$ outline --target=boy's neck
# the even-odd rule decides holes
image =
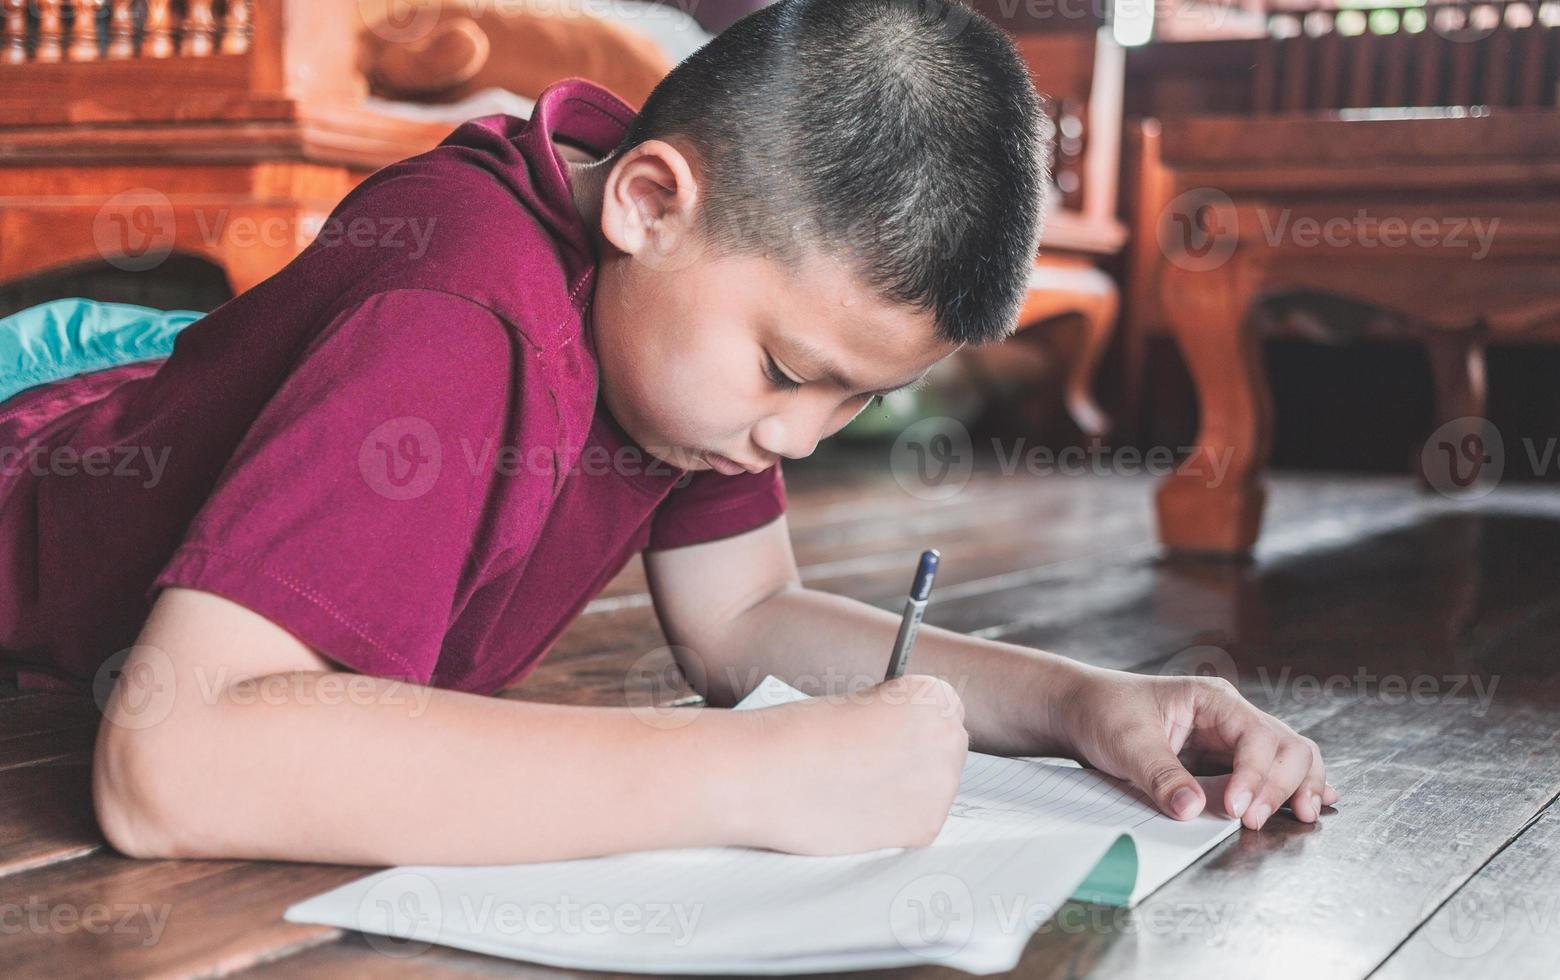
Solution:
[[[569,184],[575,210],[580,216],[592,248],[600,252],[600,218],[602,207],[602,187],[607,170],[599,165],[599,159],[578,149],[553,141],[564,164],[566,178]]]

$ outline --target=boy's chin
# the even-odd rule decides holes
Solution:
[[[699,470],[711,468],[697,451],[660,443],[642,443],[645,452],[663,464],[687,470]]]

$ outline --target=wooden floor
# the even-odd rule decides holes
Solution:
[[[1553,977],[1560,907],[1560,493],[1505,485],[1484,500],[1462,505],[1415,490],[1407,479],[1277,476],[1258,560],[1246,566],[1162,561],[1153,542],[1147,479],[977,474],[960,494],[932,503],[902,492],[878,459],[847,467],[788,466],[793,536],[807,584],[897,608],[918,550],[936,545],[945,557],[927,621],[1122,668],[1153,673],[1219,647],[1234,661],[1247,696],[1322,744],[1341,802],[1312,827],[1278,813],[1261,832],[1241,830],[1131,912],[1070,904],[1033,937],[1018,972],[1027,977]],[[90,701],[0,691],[0,972],[17,975],[463,976],[564,973],[434,946],[411,959],[378,953],[360,934],[282,922],[285,906],[368,873],[364,868],[266,862],[136,862],[115,854],[94,829],[87,771],[96,716]],[[662,642],[636,561],[591,606],[514,698],[621,705],[629,698],[679,699],[689,693],[656,670],[632,669]]]

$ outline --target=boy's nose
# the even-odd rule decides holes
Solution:
[[[781,456],[791,459],[805,458],[813,453],[822,435],[822,425],[815,419],[805,419],[798,417],[770,416],[753,427],[752,436],[754,443],[766,457]]]

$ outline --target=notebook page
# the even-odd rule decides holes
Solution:
[[[405,866],[369,876],[288,908],[283,918],[360,930],[383,952],[408,956],[431,943],[561,967],[653,973],[802,973],[931,963],[984,974],[1013,968],[1033,932],[1061,906],[1120,837],[1120,827],[1170,823],[1101,774],[1065,766],[971,753],[954,809],[934,843],[921,849],[889,848],[850,856],[812,857],[746,848],[700,848],[642,852],[591,859],[504,866]],[[806,696],[770,676],[738,709],[760,707]]]
[[[1054,838],[1020,838],[833,857],[811,857],[750,849],[693,849],[646,852],[584,860],[505,866],[409,866],[383,871],[288,908],[285,920],[333,925],[391,938],[410,956],[428,942],[555,966],[650,973],[786,973],[935,963],[981,974],[1012,968],[1031,935],[1062,903],[1114,840],[1110,834],[1079,832]]]
[[[1134,905],[1239,827],[1239,821],[1204,814],[1187,822],[1165,818],[1137,788],[1096,771],[1034,759],[1011,758],[971,752],[967,756],[958,793],[935,844],[950,844],[1083,829],[1130,832],[1137,847],[1138,872],[1128,905]],[[773,706],[809,697],[771,674],[736,706],[736,711]]]

